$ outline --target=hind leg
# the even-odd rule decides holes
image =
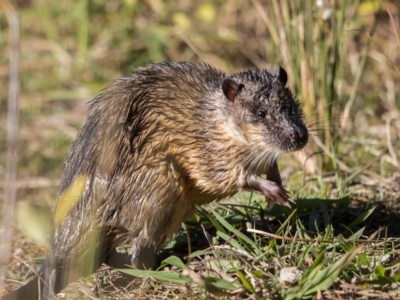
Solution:
[[[132,255],[131,262],[134,267],[138,269],[154,269],[156,264],[157,251],[154,247],[150,246],[143,246],[139,249],[136,247],[134,247]]]

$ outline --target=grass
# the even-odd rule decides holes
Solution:
[[[42,260],[47,245],[50,211],[54,205],[65,156],[86,114],[86,103],[112,79],[129,74],[131,68],[152,61],[203,60],[227,72],[258,66],[274,71],[279,63],[288,71],[290,87],[303,104],[313,134],[322,140],[318,143],[312,142],[302,156],[286,155],[279,161],[284,184],[296,201],[292,209],[276,207],[269,211],[260,195],[245,193],[198,209],[198,213],[188,221],[160,256],[164,260],[158,272],[127,269],[118,272],[104,268],[95,275],[70,285],[59,298],[142,299],[157,298],[222,299],[335,299],[400,298],[400,180],[399,165],[400,115],[399,28],[395,21],[399,16],[396,1],[321,1],[323,6],[316,6],[317,1],[270,1],[252,0],[251,4],[238,1],[103,1],[80,1],[20,0],[18,10],[21,20],[21,47],[20,70],[21,81],[16,220],[12,242],[12,256],[7,266],[6,292],[22,284]],[[8,58],[8,24],[3,11],[0,14],[0,90],[0,140],[6,141]],[[4,187],[7,144],[0,144],[0,184]],[[128,287],[116,284],[126,272],[136,277]],[[297,280],[280,279],[285,271],[297,276]]]

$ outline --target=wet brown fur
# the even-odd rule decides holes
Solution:
[[[44,297],[51,297],[51,290],[58,292],[69,282],[96,270],[99,265],[110,260],[110,254],[119,243],[128,241],[132,246],[132,265],[139,268],[150,267],[154,260],[154,256],[177,231],[181,223],[195,212],[195,205],[200,205],[232,195],[242,190],[259,190],[258,185],[262,180],[258,175],[264,174],[281,189],[281,181],[275,161],[279,154],[303,148],[307,141],[295,146],[287,135],[295,128],[305,128],[301,109],[285,85],[265,70],[251,70],[229,76],[236,82],[244,86],[242,90],[233,90],[236,99],[229,101],[220,86],[227,76],[206,64],[195,65],[183,62],[152,64],[135,70],[131,76],[116,80],[90,103],[90,112],[71,149],[65,164],[59,195],[71,186],[80,175],[86,175],[86,186],[80,200],[56,230],[49,254],[41,273],[51,288],[45,288]],[[265,108],[267,116],[265,120],[256,117],[260,108]],[[88,258],[95,261],[88,264]]]

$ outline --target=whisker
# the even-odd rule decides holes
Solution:
[[[273,162],[276,161],[279,155],[278,151],[276,154],[271,156],[267,159],[267,163],[268,165],[272,165]]]
[[[325,123],[330,124],[332,120],[332,119],[327,118],[329,119],[324,119],[310,120],[305,123],[308,125],[323,124]]]
[[[253,170],[257,170],[259,166],[261,163],[262,158],[264,154],[264,151],[261,151],[257,156],[255,160],[252,163],[252,168]]]
[[[314,120],[316,121],[308,122],[306,123],[306,127],[309,129],[315,128],[319,128],[323,127],[327,129],[329,129],[333,127],[334,126],[338,127],[339,125],[339,121],[341,120],[336,121],[328,120]]]
[[[325,148],[325,146],[323,142],[320,138],[319,136],[314,136],[313,139],[315,143],[316,143],[318,147],[323,148]]]
[[[323,127],[319,127],[315,128],[309,128],[308,131],[310,133],[320,133],[328,130],[331,128]]]
[[[303,121],[308,124],[323,123],[335,124],[339,124],[340,120],[341,122],[343,118],[341,117],[325,117],[327,118],[319,119],[311,119],[309,118]]]
[[[267,166],[271,165],[274,160],[275,155],[271,154],[269,151],[265,151],[265,153],[262,158],[262,161],[260,162],[260,166],[262,162],[265,165],[269,165]]]
[[[337,102],[339,102],[339,100],[334,100],[336,101],[332,101],[322,106],[317,107],[311,114],[310,117],[314,115],[318,112],[323,110],[323,109],[332,105]]]
[[[252,151],[244,160],[244,165],[248,166],[247,165],[249,164],[249,166],[247,167],[251,168],[253,164],[255,159],[256,159],[258,155],[258,151]]]
[[[259,170],[258,169],[264,162],[265,164],[265,159],[270,155],[268,150],[266,149],[262,150],[258,156],[256,161],[254,161],[254,166],[255,170]]]
[[[255,158],[259,155],[256,153],[250,153],[246,159],[245,158],[244,162],[247,167],[248,164],[248,168],[251,169],[253,164],[254,164],[254,158]]]

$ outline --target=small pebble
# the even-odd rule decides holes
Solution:
[[[289,268],[285,268],[281,269],[280,274],[279,280],[281,284],[285,285],[290,286],[296,283],[301,277],[303,273],[304,272],[300,271],[297,267],[287,267]]]

